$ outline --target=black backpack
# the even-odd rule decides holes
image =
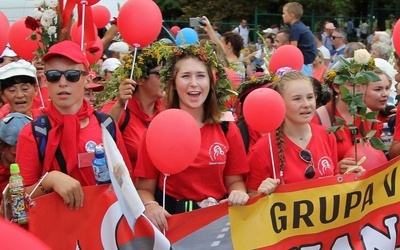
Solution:
[[[42,115],[37,117],[31,122],[33,135],[34,134],[38,149],[39,157],[42,166],[44,162],[46,145],[47,145],[48,133],[51,129],[51,125],[47,115]],[[94,113],[96,117],[99,122],[99,124],[103,124],[116,142],[116,127],[114,121],[111,116],[101,112],[95,111]],[[61,151],[60,146],[58,146],[56,152],[56,158],[62,172],[67,174],[66,163],[65,159]]]

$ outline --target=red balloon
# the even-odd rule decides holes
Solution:
[[[0,234],[2,238],[2,242],[1,243],[2,249],[36,249],[47,250],[52,249],[46,245],[31,233],[16,225],[7,221],[0,217]]]
[[[40,41],[40,35],[37,35],[37,40],[32,40],[30,37],[33,31],[25,26],[25,18],[22,18],[13,23],[10,28],[9,33],[9,43],[13,51],[20,57],[28,61],[32,60],[35,56],[34,52],[39,48],[37,47],[44,45]]]
[[[247,123],[250,127],[258,132],[263,133],[267,133],[275,131],[282,123],[284,121],[285,115],[286,110],[284,101],[280,94],[274,90],[266,88],[260,88],[251,92],[246,98],[243,105],[243,114],[245,119]]]
[[[6,46],[9,41],[9,33],[10,25],[8,20],[4,13],[0,11],[0,30],[2,34],[0,37],[0,53],[4,50]]]
[[[271,73],[275,73],[279,68],[285,67],[289,67],[295,70],[301,71],[300,70],[302,69],[304,62],[304,58],[302,52],[296,46],[290,45],[284,45],[280,47],[272,54],[272,55],[270,59],[269,66],[269,70]]]
[[[378,150],[373,148],[367,141],[363,145],[359,143],[357,145],[357,157],[359,161],[364,155],[367,159],[360,165],[367,170],[372,169],[378,167],[382,165],[388,161],[385,155],[382,150]],[[355,145],[351,146],[345,154],[344,158],[355,158]]]
[[[107,7],[100,5],[95,5],[97,6],[92,6],[92,11],[93,21],[97,28],[103,28],[109,23],[111,16],[110,12],[107,8]]]
[[[79,45],[81,45],[82,33],[82,26],[81,24],[78,28],[78,22],[74,22],[76,23],[72,24],[70,33],[71,37],[71,40]],[[87,37],[84,37],[84,43],[86,43],[86,48],[89,48],[93,46],[95,42],[96,41],[89,41]],[[98,36],[98,32],[97,28],[95,24],[93,24],[94,33],[96,37]],[[87,27],[85,27],[85,30],[89,28]]]
[[[87,2],[87,5],[90,6],[91,6],[99,2],[101,0],[71,0],[73,1],[77,4],[82,4],[82,2]]]
[[[92,47],[88,48],[86,48],[86,53],[85,53],[88,60],[89,64],[96,64],[102,56],[104,48],[101,40],[99,37],[97,37],[95,42]]]
[[[393,30],[393,36],[392,34],[393,40],[393,44],[394,48],[398,55],[400,52],[400,18],[396,23]]]
[[[170,29],[172,34],[175,36],[179,33],[180,29],[181,30],[179,26],[172,26],[174,27],[170,27],[172,28]]]
[[[241,79],[236,72],[229,68],[225,68],[225,71],[227,75],[227,78],[231,81],[232,85],[232,89],[235,90],[236,90],[237,86],[241,83]]]
[[[118,27],[121,35],[124,40],[130,45],[137,47],[144,47],[150,44],[157,39],[162,27],[162,16],[161,12],[159,8],[155,2],[151,0],[130,0],[125,3],[121,8],[118,17]]]
[[[153,163],[159,170],[165,174],[175,174],[180,172],[187,168],[192,163],[199,153],[201,140],[200,130],[194,118],[188,112],[178,109],[168,109],[157,115],[151,122],[146,135],[146,141],[148,154]]]

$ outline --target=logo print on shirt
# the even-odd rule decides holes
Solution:
[[[331,161],[330,157],[326,156],[324,156],[320,158],[318,162],[318,170],[321,176],[329,176],[334,174],[332,161]]]
[[[226,158],[227,148],[223,144],[218,142],[214,142],[210,147],[209,150],[209,154],[211,161],[209,164],[211,165],[218,164],[225,164],[226,160]]]

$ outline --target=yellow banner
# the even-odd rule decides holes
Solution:
[[[263,247],[272,246],[288,238],[296,239],[297,236],[314,235],[315,240],[323,241],[321,233],[329,231],[337,232],[339,228],[352,224],[352,231],[361,219],[365,220],[370,215],[385,207],[392,206],[399,208],[395,211],[398,217],[400,207],[400,198],[398,165],[400,161],[396,160],[378,168],[368,171],[360,180],[354,180],[356,175],[338,176],[301,183],[291,184],[278,187],[274,193],[268,196],[261,198],[253,204],[246,206],[234,206],[229,208],[233,244],[236,249],[253,249]],[[363,224],[356,227],[361,228]]]

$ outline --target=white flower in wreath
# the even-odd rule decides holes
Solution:
[[[48,19],[52,19],[56,17],[57,16],[57,12],[52,9],[46,9],[43,13],[43,18]]]
[[[51,36],[55,34],[57,30],[56,26],[51,26],[47,29],[47,33]]]
[[[34,9],[33,17],[36,19],[41,19],[41,18],[43,14],[44,13],[37,8]]]
[[[360,64],[367,64],[369,61],[371,57],[371,54],[365,49],[359,49],[354,52],[354,58],[355,62],[359,63]]]
[[[41,25],[45,28],[46,28],[50,27],[52,23],[51,20],[52,19],[48,19],[43,16],[41,19]]]
[[[58,0],[45,0],[46,7],[47,6],[51,8],[54,8],[58,6]]]
[[[37,8],[42,6],[44,2],[44,0],[34,0],[33,3],[34,7],[36,7]]]

